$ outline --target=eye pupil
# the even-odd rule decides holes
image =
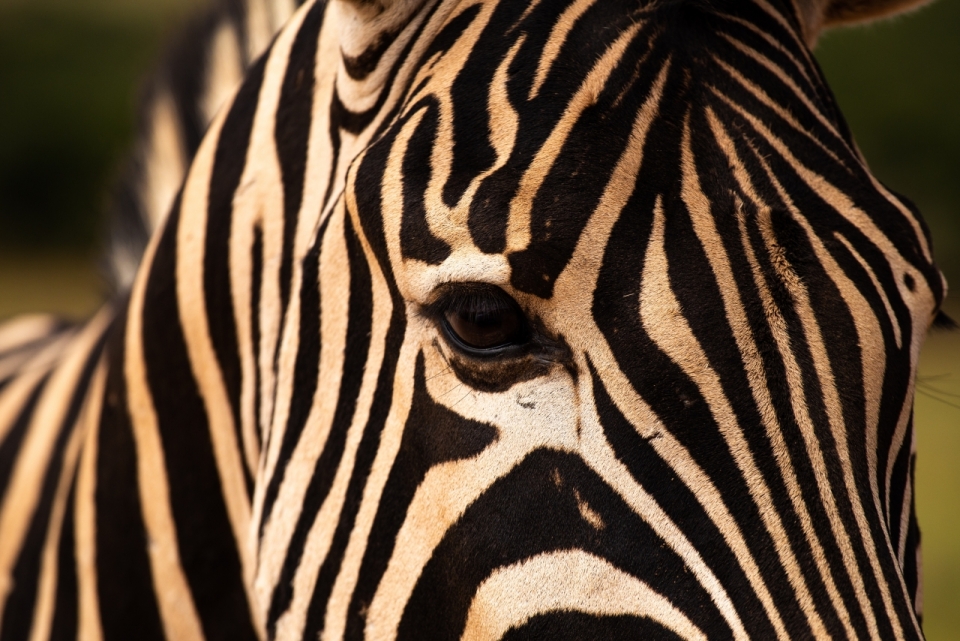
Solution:
[[[469,347],[481,349],[488,349],[507,345],[518,341],[522,326],[520,317],[516,310],[502,308],[489,310],[468,309],[450,310],[445,313],[446,320],[450,328],[457,338]]]

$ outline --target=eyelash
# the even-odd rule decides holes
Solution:
[[[496,286],[479,285],[463,285],[448,287],[433,301],[424,307],[424,314],[434,318],[441,319],[448,312],[460,313],[467,312],[492,314],[492,313],[515,310],[518,306],[510,296]]]
[[[500,299],[473,295],[454,295],[451,299],[447,301],[442,313],[471,314],[478,316],[485,315],[491,315],[499,313],[513,311],[515,306]]]

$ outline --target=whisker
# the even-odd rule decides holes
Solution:
[[[448,366],[447,368],[436,374],[425,379],[425,382],[428,381],[432,380],[440,376],[445,375],[452,372],[452,368]]]
[[[462,401],[468,396],[469,396],[472,390],[468,389],[468,391],[456,402],[452,405],[449,407],[453,408],[454,407]]]
[[[939,373],[941,374],[929,375],[918,375],[917,379],[919,383],[922,380],[923,382],[931,380],[942,380],[946,378],[950,378],[952,375],[952,373]]]
[[[924,391],[931,392],[944,396],[960,399],[960,394],[949,392],[932,386],[921,381],[918,381],[917,385],[918,389],[923,389]]]
[[[463,386],[463,382],[461,382],[441,394],[441,397],[445,396],[451,392]]]
[[[918,388],[918,392],[945,405],[958,409],[960,409],[960,404],[953,403],[937,396],[929,391],[924,389]]]

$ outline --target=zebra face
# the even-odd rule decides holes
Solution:
[[[367,631],[435,627],[443,637],[496,638],[512,629],[587,638],[597,626],[640,633],[766,638],[879,631],[881,637],[915,633],[916,537],[905,487],[912,463],[908,414],[918,347],[943,291],[919,216],[869,175],[802,40],[770,5],[746,3],[713,8],[697,4],[594,3],[466,3],[451,11],[422,55],[393,119],[352,164],[346,186],[346,222],[384,279],[383,295],[395,305],[397,367],[407,384],[394,392],[398,440],[370,541],[387,549],[367,556],[369,592],[358,599]]]
[[[917,637],[918,535],[912,512],[912,394],[919,346],[944,290],[919,214],[870,176],[815,65],[791,8],[766,2],[596,2],[436,2],[311,6],[286,30],[236,105],[261,101],[246,130],[241,107],[223,120],[222,140],[249,133],[248,172],[238,191],[212,191],[210,210],[233,207],[233,238],[246,239],[229,277],[244,297],[258,278],[292,284],[252,302],[261,329],[239,328],[245,394],[237,401],[252,431],[257,403],[265,432],[252,507],[257,529],[253,592],[269,637],[494,639],[512,635],[558,638],[758,638]],[[196,168],[183,202],[205,202]],[[301,145],[308,114],[317,122]],[[342,64],[313,67],[331,54]]]
[[[920,214],[871,177],[808,50],[820,28],[902,8],[912,0],[439,0],[311,0],[295,13],[205,135],[170,214],[148,247],[128,297],[76,331],[36,319],[4,327],[0,412],[0,612],[3,638],[340,639],[921,639],[919,536],[913,512],[912,402],[919,347],[945,291]],[[221,62],[260,41],[212,20],[204,50]],[[165,190],[167,140],[144,170],[140,202]],[[251,27],[271,9],[259,2],[217,4],[233,26],[245,5]],[[163,79],[152,99],[160,131],[171,125]],[[211,63],[214,79],[231,70]]]

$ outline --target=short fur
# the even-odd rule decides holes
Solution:
[[[914,512],[912,406],[919,349],[947,291],[919,212],[871,176],[807,47],[808,27],[787,0],[539,0],[436,0],[391,3],[306,2],[257,61],[200,142],[182,188],[149,244],[128,295],[79,328],[63,328],[42,317],[0,329],[0,639],[69,639],[587,639],[922,639],[919,532]],[[486,329],[503,338],[485,345]]]

